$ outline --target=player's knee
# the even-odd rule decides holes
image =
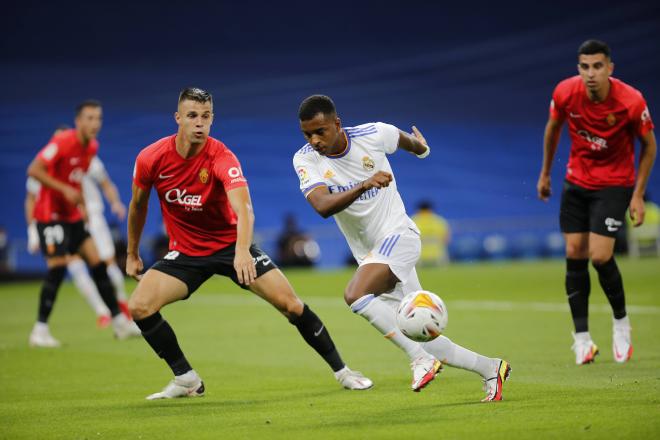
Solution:
[[[596,266],[600,266],[608,262],[612,257],[613,256],[611,252],[596,251],[592,251],[590,254],[590,259],[593,265]]]
[[[566,245],[566,257],[573,259],[586,259],[589,255],[588,248],[579,243],[575,243],[567,242]]]
[[[152,315],[158,311],[158,309],[148,302],[141,299],[134,295],[129,298],[128,305],[129,310],[133,319],[136,320],[140,320]]]
[[[293,299],[286,302],[280,309],[283,314],[289,319],[297,316],[301,316],[303,312],[304,308],[304,303],[295,296]]]
[[[349,285],[345,290],[344,295],[344,299],[347,305],[349,306],[359,299],[360,298],[366,294],[355,288],[351,285]]]

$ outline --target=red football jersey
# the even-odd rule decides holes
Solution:
[[[568,119],[569,131],[572,141],[566,176],[567,181],[589,189],[599,189],[612,186],[632,187],[635,183],[634,148],[635,137],[641,137],[654,128],[645,100],[639,91],[617,79],[610,78],[610,92],[604,102],[594,103],[588,98],[586,88],[580,76],[574,76],[559,83],[554,91],[550,107],[550,118],[562,121]]]
[[[87,171],[91,160],[96,154],[98,150],[98,144],[97,140],[91,140],[86,147],[79,141],[74,128],[57,134],[50,141],[38,154],[38,158],[45,162],[48,174],[60,181],[64,182],[80,191],[82,178]],[[58,222],[76,222],[82,220],[82,215],[78,207],[68,202],[61,192],[41,184],[41,188],[36,200],[34,210],[34,217],[39,223]]]
[[[238,159],[222,142],[210,137],[200,152],[192,158],[185,159],[176,150],[175,142],[176,134],[158,141],[142,150],[136,159],[133,182],[139,187],[147,191],[154,185],[159,198],[164,221],[170,239],[169,248],[190,256],[204,256],[212,254],[235,242],[237,238],[237,218],[228,200],[227,192],[238,187],[247,186],[247,181],[244,177]]]

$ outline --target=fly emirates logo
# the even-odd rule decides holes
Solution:
[[[184,206],[187,211],[202,211],[202,195],[194,195],[188,194],[186,189],[182,190],[175,188],[170,190],[165,193],[165,199],[167,202]]]

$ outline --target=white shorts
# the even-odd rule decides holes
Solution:
[[[103,213],[89,213],[88,222],[88,230],[96,246],[100,259],[105,261],[115,257],[115,249],[114,244],[110,230]]]
[[[421,242],[419,233],[407,227],[400,229],[377,242],[374,247],[363,260],[358,262],[360,266],[373,263],[379,263],[388,265],[394,274],[404,286],[408,285],[415,290],[421,289],[415,269],[415,265],[420,257],[421,247]]]

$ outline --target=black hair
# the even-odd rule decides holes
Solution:
[[[421,200],[418,204],[418,210],[431,210],[433,209],[433,205],[431,201],[427,200]]]
[[[313,95],[304,99],[300,105],[298,115],[300,121],[305,121],[313,119],[318,113],[322,113],[324,115],[336,115],[336,110],[335,105],[331,98],[325,95]]]
[[[202,89],[195,87],[186,87],[180,92],[179,96],[178,103],[180,103],[185,100],[190,100],[195,101],[200,103],[204,103],[208,102],[212,104],[213,102],[212,95],[208,92]]]
[[[76,106],[75,111],[75,116],[77,117],[80,115],[84,108],[90,107],[93,108],[98,108],[102,106],[100,101],[93,99],[88,99],[81,102]]]
[[[583,42],[580,46],[578,50],[578,59],[580,55],[592,55],[600,53],[604,54],[607,58],[611,58],[611,51],[608,45],[604,42],[599,40],[594,39],[590,39]]]

